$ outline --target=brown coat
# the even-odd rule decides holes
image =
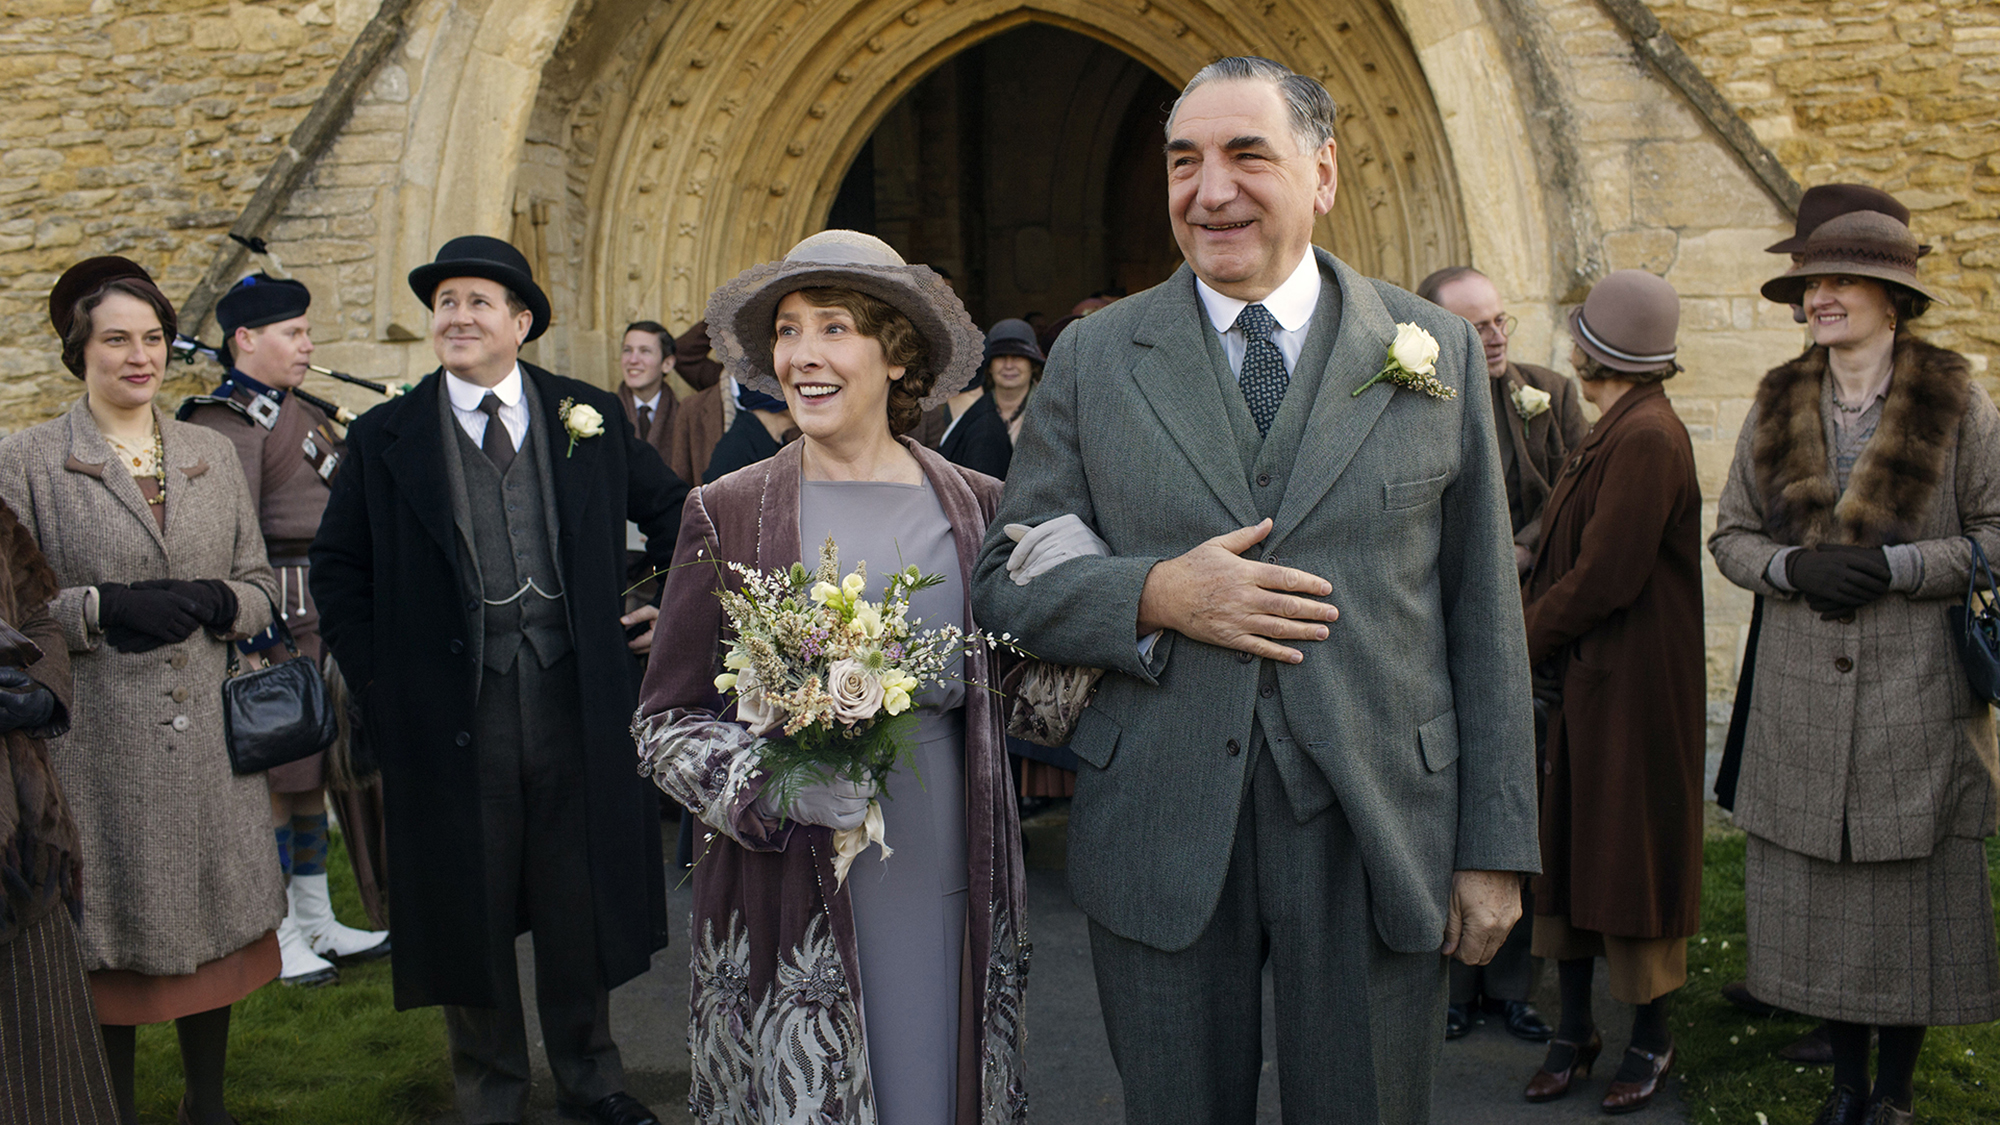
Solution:
[[[734,404],[724,395],[731,385],[726,381],[713,384],[691,396],[677,406],[671,428],[671,438],[666,458],[669,469],[690,485],[701,485],[714,448],[726,431],[734,412]]]
[[[1972,535],[1990,558],[2000,558],[2000,414],[1984,390],[1971,383],[1965,359],[1904,333],[1896,340],[1892,377],[1878,429],[1855,463],[1845,493],[1839,492],[1824,433],[1826,350],[1817,346],[1766,374],[1741,432],[1709,546],[1727,579],[1766,598],[1734,817],[1747,832],[1820,860],[1886,861],[1927,857],[1943,838],[1991,836],[2000,822],[2000,766],[1990,708],[1973,696],[1947,633],[1946,609],[1966,593]],[[1914,592],[1894,592],[1842,619],[1825,622],[1797,596],[1774,588],[1766,574],[1779,549],[1825,542],[1867,545],[1912,544],[1922,557],[1922,580]]]
[[[124,968],[151,975],[184,974],[255,941],[283,919],[285,904],[269,826],[269,808],[264,777],[233,775],[224,744],[220,694],[228,644],[207,630],[147,653],[120,653],[105,645],[93,615],[97,582],[224,578],[239,602],[231,640],[263,630],[277,593],[252,502],[233,445],[213,431],[154,414],[163,435],[167,470],[164,532],[81,399],[66,415],[0,440],[0,495],[36,537],[61,586],[50,606],[72,658],[76,700],[70,733],[49,743],[49,753],[80,828],[86,908],[81,933],[87,969]]]
[[[187,412],[184,420],[219,432],[235,446],[250,494],[258,506],[260,530],[272,552],[286,558],[301,557],[318,528],[330,491],[330,480],[320,476],[304,455],[304,443],[309,440],[338,451],[343,448],[324,412],[292,393],[282,399],[274,425],[268,429],[233,408],[213,401]]]
[[[59,705],[47,728],[14,730],[0,736],[0,945],[10,942],[60,904],[79,907],[82,863],[76,826],[50,762],[43,738],[67,729],[72,690],[69,654],[60,629],[46,606],[57,590],[56,579],[34,541],[10,508],[0,501],[0,617],[41,648],[43,656],[25,669],[31,678],[54,693]]]
[[[705,1123],[819,1119],[873,1125],[876,1119],[865,1059],[863,1001],[851,895],[834,891],[829,829],[804,823],[772,827],[752,810],[766,777],[752,756],[686,733],[691,725],[717,721],[714,682],[726,619],[716,594],[724,561],[766,570],[798,564],[802,445],[795,442],[778,454],[691,492],[661,606],[660,635],[673,638],[649,662],[633,733],[658,785],[704,821],[708,845],[695,866],[691,1045],[696,1116]],[[967,691],[965,713],[968,898],[955,1125],[994,1125],[1023,1119],[1024,870],[996,690]],[[999,499],[1000,482],[951,463],[905,438],[952,525],[962,573],[968,576]],[[974,647],[965,656],[964,676],[969,685],[998,685],[987,651]],[[781,1028],[804,1017],[812,1033],[797,1040],[756,1031]],[[763,1112],[736,1116],[744,1098],[769,1098]],[[777,1051],[770,1043],[805,1043],[805,1050]],[[969,593],[965,610],[968,630],[975,628]],[[787,1115],[788,1097],[805,1104]]]
[[[1510,362],[1492,386],[1500,448],[1517,553],[1532,561],[1542,536],[1542,513],[1552,493],[1553,484],[1570,451],[1581,443],[1588,429],[1579,402],[1575,381],[1545,367]],[[1521,388],[1531,386],[1550,395],[1549,408],[1524,421],[1513,397]]]
[[[1700,553],[1701,497],[1688,433],[1658,383],[1633,388],[1608,410],[1565,464],[1543,516],[1543,541],[1529,582],[1526,618],[1531,662],[1559,661],[1564,695],[1550,722],[1543,774],[1541,837],[1544,874],[1533,884],[1537,913],[1568,916],[1572,926],[1627,938],[1682,937],[1699,929],[1703,763],[1705,744],[1705,655]]]
[[[621,382],[616,391],[627,425],[632,427],[639,438],[655,449],[663,461],[671,465],[672,441],[678,404],[673,390],[663,382],[660,388],[657,407],[652,416],[648,432],[638,433],[637,404],[632,390]]]

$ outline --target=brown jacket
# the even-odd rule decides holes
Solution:
[[[711,385],[691,396],[677,407],[671,426],[671,437],[666,458],[669,469],[690,485],[701,485],[711,454],[733,418],[735,404],[724,395],[731,385],[726,380]]]
[[[1542,780],[1541,841],[1544,873],[1533,884],[1537,913],[1567,916],[1576,927],[1629,938],[1682,937],[1699,929],[1706,672],[1701,574],[1701,499],[1689,436],[1659,383],[1634,387],[1607,411],[1564,466],[1543,516],[1543,539],[1529,585],[1526,618],[1531,662],[1557,661],[1563,669],[1563,701],[1551,717]]]
[[[282,557],[301,557],[318,528],[330,491],[330,481],[320,475],[306,456],[304,445],[309,441],[338,452],[343,448],[323,411],[290,393],[282,399],[276,420],[269,430],[231,407],[213,401],[186,412],[185,421],[220,432],[234,446],[250,493],[258,508],[260,530],[271,550]]]
[[[627,425],[632,427],[639,438],[656,450],[662,459],[671,465],[672,440],[677,409],[677,401],[671,388],[663,382],[660,388],[657,406],[651,417],[651,426],[647,432],[638,433],[637,403],[630,388],[621,382],[616,391]]]
[[[68,728],[72,689],[69,655],[61,631],[46,606],[57,590],[56,580],[33,539],[9,507],[0,502],[0,617],[40,648],[43,655],[25,668],[31,678],[54,693],[59,705],[47,727],[38,730],[22,729],[0,734],[0,944],[6,944],[58,906],[79,907],[82,864],[76,825],[48,756],[44,739]]]
[[[1893,372],[1878,429],[1855,463],[1845,493],[1838,490],[1824,431],[1826,349],[1816,347],[1766,374],[1744,423],[1709,546],[1724,577],[1766,598],[1734,817],[1741,828],[1791,850],[1824,860],[1887,861],[1928,856],[1941,838],[1991,836],[2000,817],[2000,769],[1990,708],[1972,694],[1947,632],[1946,608],[1966,594],[1972,535],[1990,558],[2000,558],[2000,412],[1970,377],[1964,358],[1903,333],[1895,344]],[[1823,542],[1866,545],[1913,544],[1923,559],[1921,580],[1913,591],[1896,593],[1830,622],[1769,582],[1767,571],[1779,549]]]
[[[76,700],[70,732],[49,744],[50,758],[77,820],[84,860],[85,913],[81,933],[86,969],[123,968],[151,975],[184,974],[255,941],[281,921],[286,905],[273,853],[264,777],[233,775],[224,746],[220,686],[225,676],[227,642],[206,630],[148,653],[120,653],[104,643],[94,615],[96,583],[224,578],[240,606],[229,640],[262,631],[277,593],[252,502],[233,445],[212,430],[156,415],[164,443],[167,467],[164,533],[81,399],[67,414],[0,440],[0,495],[38,541],[61,587],[50,605],[72,659]]]
[[[1510,362],[1491,387],[1517,557],[1532,562],[1542,534],[1542,513],[1553,490],[1553,485],[1569,452],[1581,443],[1587,430],[1574,380],[1543,367]],[[1523,387],[1533,387],[1551,396],[1547,408],[1524,420],[1516,396]]]

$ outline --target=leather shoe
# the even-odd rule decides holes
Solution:
[[[1823,1021],[1804,1035],[1777,1050],[1777,1056],[1786,1061],[1800,1064],[1822,1066],[1833,1063],[1833,1051],[1827,1026]]]
[[[1875,1100],[1868,1105],[1865,1115],[1860,1118],[1860,1125],[1912,1125],[1914,1117],[1912,1112],[1898,1109],[1885,1098]]]
[[[1789,1015],[1787,1011],[1759,999],[1750,992],[1746,981],[1735,981],[1724,985],[1720,990],[1721,995],[1737,1007],[1755,1016],[1766,1018]]]
[[[1468,1004],[1448,1004],[1446,1009],[1445,1040],[1452,1040],[1464,1037],[1472,1031],[1472,1022]]]
[[[1601,1103],[1601,1107],[1606,1114],[1623,1114],[1637,1111],[1649,1105],[1659,1090],[1662,1081],[1671,1069],[1676,1052],[1671,1043],[1663,1053],[1653,1054],[1634,1047],[1628,1048],[1628,1054],[1636,1056],[1650,1064],[1648,1076],[1638,1081],[1613,1081]]]
[[[1854,1091],[1844,1086],[1837,1086],[1821,1107],[1818,1113],[1812,1120],[1812,1125],[1862,1125],[1864,1116],[1868,1109],[1865,1099]]]
[[[1554,1031],[1530,1002],[1523,1000],[1502,1001],[1502,1022],[1508,1032],[1515,1037],[1524,1041],[1544,1043],[1553,1038]]]
[[[595,1125],[662,1125],[656,1115],[642,1103],[623,1091],[608,1095],[582,1110],[564,1109],[564,1116],[591,1122]]]
[[[1570,1066],[1558,1072],[1547,1070],[1546,1064],[1533,1075],[1524,1092],[1525,1099],[1534,1104],[1558,1099],[1568,1094],[1574,1080],[1588,1077],[1603,1045],[1600,1033],[1593,1031],[1589,1041],[1581,1045],[1557,1038],[1550,1043],[1551,1049],[1564,1046],[1572,1048],[1574,1052]]]

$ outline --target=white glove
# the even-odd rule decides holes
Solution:
[[[1109,556],[1108,545],[1075,514],[1065,514],[1031,528],[1022,524],[1006,524],[1003,531],[1017,543],[1007,562],[1007,569],[1015,584],[1025,586],[1034,578],[1071,559],[1087,556]]]
[[[756,805],[760,814],[772,819],[782,818],[842,830],[862,827],[869,802],[877,793],[873,782],[855,782],[843,777],[832,782],[807,784],[799,788],[782,814],[772,803],[772,794],[767,792],[759,796]]]

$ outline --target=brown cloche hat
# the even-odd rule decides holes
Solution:
[[[59,340],[66,340],[72,327],[77,303],[114,281],[126,281],[158,298],[153,303],[172,314],[173,308],[148,272],[139,264],[121,256],[107,255],[83,260],[73,265],[62,274],[50,292],[48,303],[49,321]],[[177,321],[170,315],[162,327],[170,338],[177,332]],[[63,360],[75,376],[83,377],[81,364],[72,364],[66,355]]]
[[[774,311],[785,296],[802,289],[822,287],[852,289],[885,301],[908,317],[927,345],[935,382],[920,406],[928,411],[964,389],[978,372],[985,340],[954,290],[929,266],[908,264],[886,241],[854,230],[823,230],[799,242],[780,260],[755,266],[716,289],[705,306],[712,344],[727,372],[743,386],[780,398],[784,393],[773,368]]]
[[[1637,374],[1651,372],[1676,361],[1679,308],[1678,295],[1667,281],[1644,270],[1629,269],[1612,272],[1594,286],[1583,304],[1571,312],[1568,325],[1573,341],[1588,355],[1615,371]]]
[[[1866,185],[1837,183],[1818,185],[1805,190],[1799,203],[1794,235],[1765,249],[1770,253],[1798,254],[1803,252],[1806,241],[1814,230],[1832,218],[1858,211],[1873,211],[1888,215],[1907,225],[1910,217],[1909,209],[1887,192]],[[1918,248],[1919,256],[1930,253],[1932,247],[1925,245]]]
[[[1883,212],[1857,211],[1832,218],[1814,230],[1799,253],[1799,261],[1789,271],[1763,284],[1761,294],[1771,301],[1786,304],[1799,304],[1809,279],[1838,275],[1870,278],[1901,286],[1939,303],[1948,303],[1921,282],[1916,273],[1920,247],[1908,226]]]

